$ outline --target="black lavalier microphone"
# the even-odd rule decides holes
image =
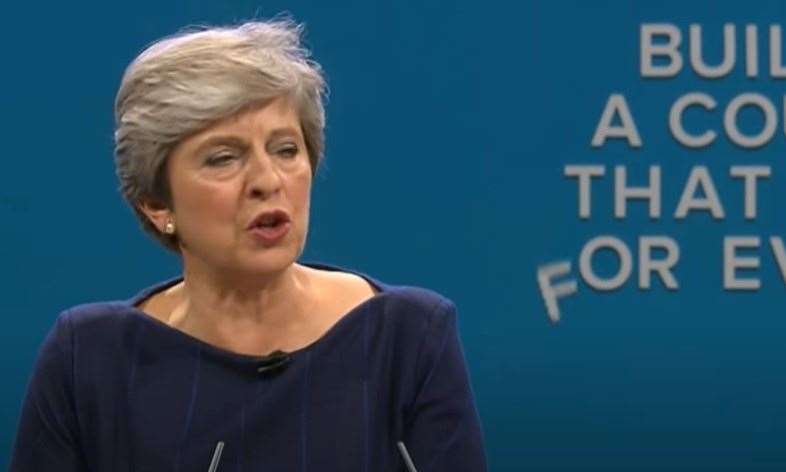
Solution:
[[[276,350],[270,354],[261,358],[257,363],[257,374],[271,374],[283,369],[291,360],[290,354],[279,350]]]

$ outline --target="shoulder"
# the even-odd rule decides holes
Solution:
[[[440,337],[440,333],[454,329],[456,322],[456,307],[452,300],[433,290],[415,286],[382,284],[384,291],[376,295],[377,303],[372,304],[378,312],[377,314],[385,325],[394,326],[396,331],[402,334],[404,339],[408,339],[412,342],[419,341],[419,343],[427,342],[429,338]]]
[[[436,291],[426,288],[408,285],[398,285],[385,282],[356,270],[352,270],[337,266],[310,262],[303,265],[310,269],[326,274],[343,284],[345,291],[342,296],[347,297],[349,292],[355,294],[354,301],[366,301],[367,307],[387,318],[392,318],[399,323],[406,323],[418,325],[424,324],[429,325],[436,319],[455,317],[455,305],[451,300]]]
[[[452,306],[452,302],[440,294],[430,289],[407,285],[398,285],[384,282],[377,278],[360,271],[337,266],[314,262],[302,263],[307,269],[319,271],[324,274],[331,274],[348,282],[352,281],[357,286],[362,285],[366,287],[371,286],[379,299],[383,298],[392,305],[401,308],[406,307],[420,312],[433,310],[445,306]]]
[[[353,319],[362,319],[364,324],[370,323],[376,333],[385,333],[395,338],[395,344],[404,343],[407,349],[415,347],[429,338],[437,337],[456,328],[456,305],[447,297],[431,289],[410,285],[388,283],[360,271],[322,263],[309,262],[304,264],[308,267],[341,276],[346,280],[354,279],[370,291],[362,303],[349,312],[363,311],[367,316],[353,316]],[[357,310],[358,306],[365,309]]]
[[[443,295],[433,290],[426,288],[414,286],[400,285],[386,285],[384,291],[380,295],[384,296],[387,300],[388,305],[392,308],[418,316],[432,317],[437,316],[448,316],[449,313],[455,311],[455,306],[453,302]]]
[[[113,330],[121,329],[144,319],[140,314],[140,309],[135,307],[142,302],[149,302],[158,295],[169,293],[182,279],[182,277],[173,277],[143,288],[131,297],[123,300],[119,299],[102,301],[95,301],[79,304],[66,309],[59,315],[58,324],[65,324],[80,332],[87,332]]]
[[[108,354],[116,349],[118,333],[122,332],[121,323],[117,323],[119,310],[117,302],[98,302],[74,306],[63,311],[59,314],[38,349],[37,362],[37,371],[44,373],[55,375],[59,372],[68,377],[67,382],[71,383],[76,364],[84,358],[105,359],[114,357]],[[96,353],[103,354],[96,357]]]
[[[117,326],[119,321],[127,316],[131,307],[120,301],[102,301],[96,302],[85,303],[73,306],[65,310],[58,316],[57,325],[67,325],[70,329],[82,331],[86,330],[105,329]]]
[[[49,338],[56,340],[61,352],[70,356],[74,361],[88,359],[113,358],[129,344],[128,340],[134,337],[140,326],[135,320],[139,317],[131,313],[131,307],[120,301],[103,301],[80,304],[69,308],[60,313],[50,331]]]

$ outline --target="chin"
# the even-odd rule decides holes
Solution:
[[[268,274],[281,272],[285,270],[295,263],[299,255],[299,252],[289,247],[274,247],[264,251],[255,253],[251,257],[245,258],[240,262],[243,271],[258,274]]]

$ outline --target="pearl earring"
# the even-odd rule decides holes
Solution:
[[[172,220],[168,220],[165,225],[164,232],[168,234],[174,234],[175,230],[175,226],[173,221]]]

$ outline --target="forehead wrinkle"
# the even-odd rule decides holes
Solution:
[[[302,135],[299,128],[294,127],[290,126],[281,126],[283,127],[278,127],[271,130],[269,134],[271,138],[285,137],[286,136],[301,137]]]
[[[271,138],[276,138],[289,135],[302,139],[304,138],[297,112],[293,109],[289,100],[283,96],[273,100],[256,104],[223,119],[209,128],[209,136],[202,142],[196,145],[193,153],[197,154],[214,145],[221,144],[232,144],[240,146],[245,145],[245,139],[240,136],[253,129],[254,133],[258,129]]]
[[[241,147],[245,145],[245,141],[236,135],[230,134],[217,134],[208,138],[197,146],[192,153],[197,154],[208,148],[218,145],[231,145]]]

